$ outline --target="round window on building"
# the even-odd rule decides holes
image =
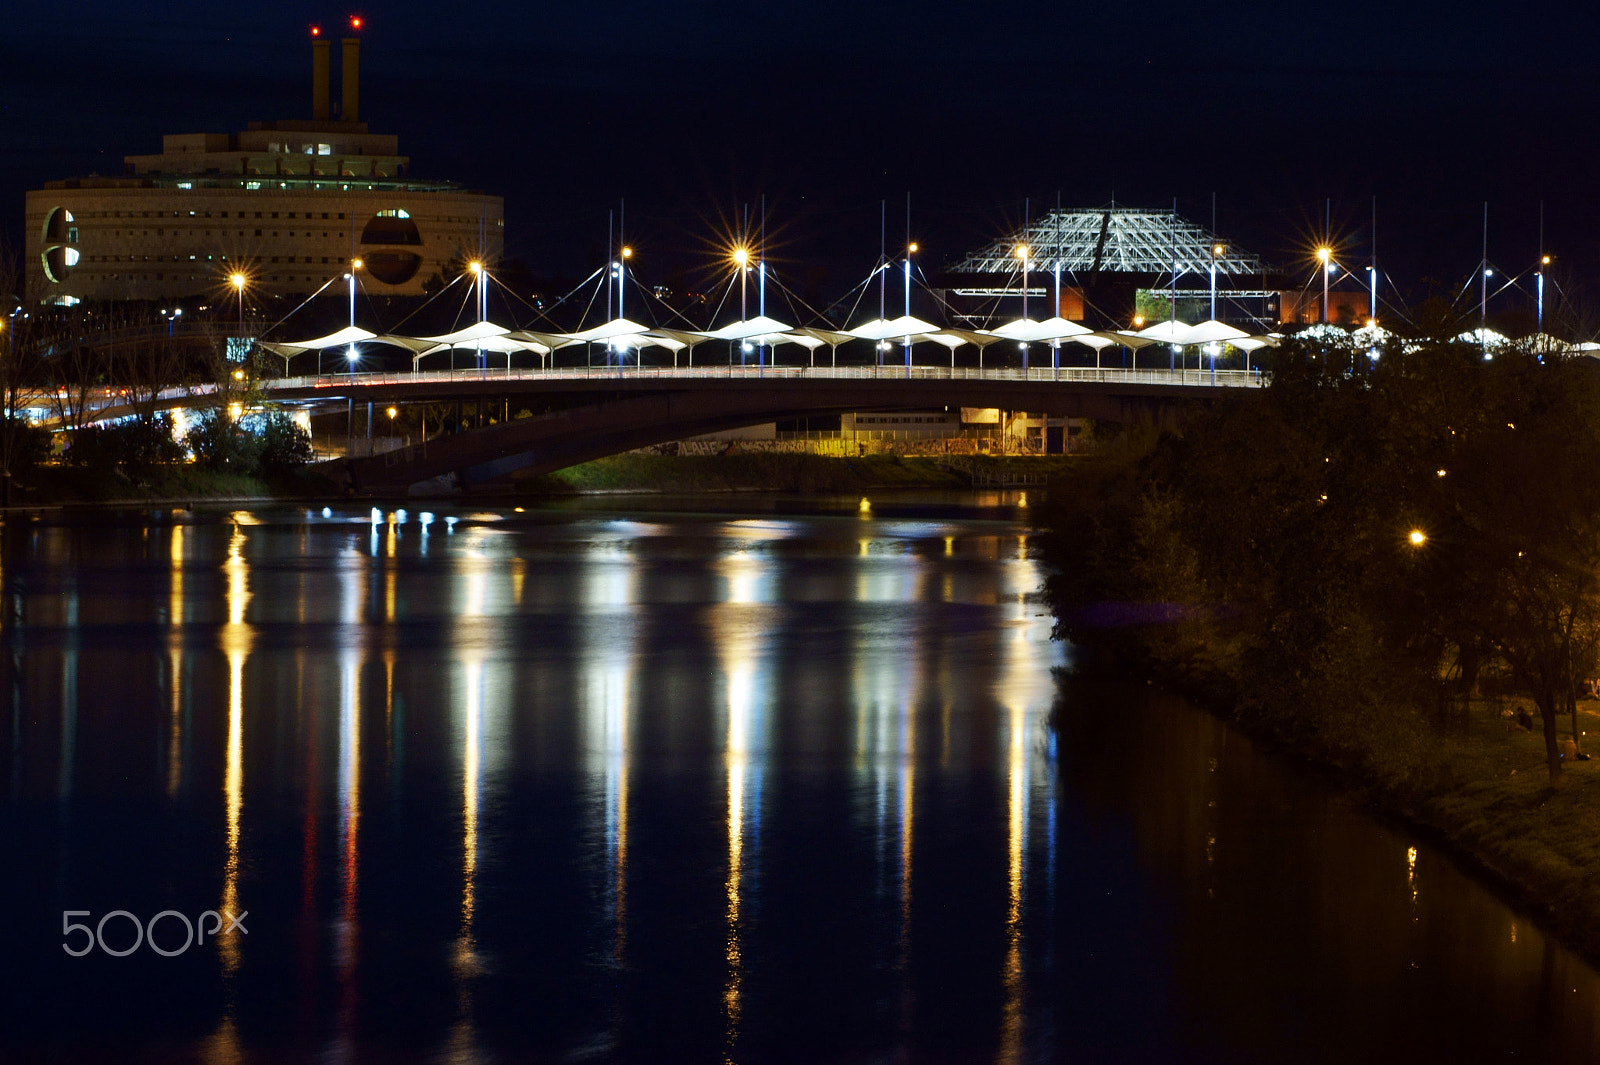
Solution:
[[[417,274],[422,262],[421,256],[415,253],[397,250],[379,250],[364,253],[362,263],[365,271],[380,282],[390,285],[399,285],[408,282]]]
[[[76,229],[74,216],[66,208],[58,207],[52,209],[47,216],[42,234],[42,242],[47,244],[58,243],[76,243]]]
[[[423,242],[419,229],[406,210],[400,209],[378,211],[366,224],[361,235],[361,244],[366,245],[387,245],[420,246]]]
[[[41,235],[42,250],[41,255],[42,265],[47,279],[53,283],[62,283],[79,262],[80,254],[75,246],[78,241],[78,231],[74,217],[70,211],[61,207],[55,207],[47,214]]]
[[[46,248],[42,255],[43,267],[48,280],[54,283],[60,283],[68,277],[79,260],[79,252],[75,248],[57,245]]]

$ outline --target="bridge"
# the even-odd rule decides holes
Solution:
[[[262,379],[258,386],[268,399],[287,406],[318,410],[347,409],[356,404],[464,403],[515,397],[547,397],[562,409],[453,434],[377,455],[341,460],[334,469],[353,492],[391,495],[442,477],[463,488],[542,473],[648,445],[771,421],[848,412],[987,407],[1116,422],[1170,422],[1188,403],[1211,403],[1222,395],[1263,386],[1260,371],[1188,369],[1125,369],[1081,367],[985,368],[914,366],[721,366],[690,367],[577,367],[362,373]],[[216,385],[166,389],[154,404],[163,409],[214,405],[219,399]],[[124,399],[111,395],[94,411],[98,420],[132,414]]]

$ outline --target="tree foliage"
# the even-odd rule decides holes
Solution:
[[[1600,624],[1600,372],[1588,358],[1564,359],[1513,350],[1487,362],[1478,346],[1432,341],[1369,354],[1339,343],[1289,342],[1276,354],[1272,386],[1192,420],[1184,433],[1107,462],[1060,506],[1052,550],[1060,571],[1050,584],[1062,635],[1093,642],[1111,619],[1150,658],[1191,674],[1228,678],[1239,705],[1285,733],[1314,733],[1323,747],[1358,754],[1377,737],[1402,744],[1416,729],[1404,709],[1442,706],[1489,661],[1499,661],[1541,712],[1551,779],[1560,773],[1557,715],[1596,668]]]

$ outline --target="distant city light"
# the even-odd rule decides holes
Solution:
[[[1428,538],[1425,532],[1420,529],[1412,529],[1409,534],[1408,539],[1410,544],[1415,547],[1419,547],[1426,543]]]

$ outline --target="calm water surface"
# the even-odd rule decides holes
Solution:
[[[185,1061],[1179,1062],[1593,1060],[1600,1054],[1600,983],[1592,971],[1426,846],[1365,818],[1206,716],[1140,685],[1091,685],[1054,672],[1071,663],[1037,595],[1043,576],[1026,510],[972,497],[838,504],[740,500],[743,514],[604,510],[608,503],[534,512],[255,509],[6,520],[0,538],[3,896],[0,1061]],[[215,926],[243,913],[244,932]]]

